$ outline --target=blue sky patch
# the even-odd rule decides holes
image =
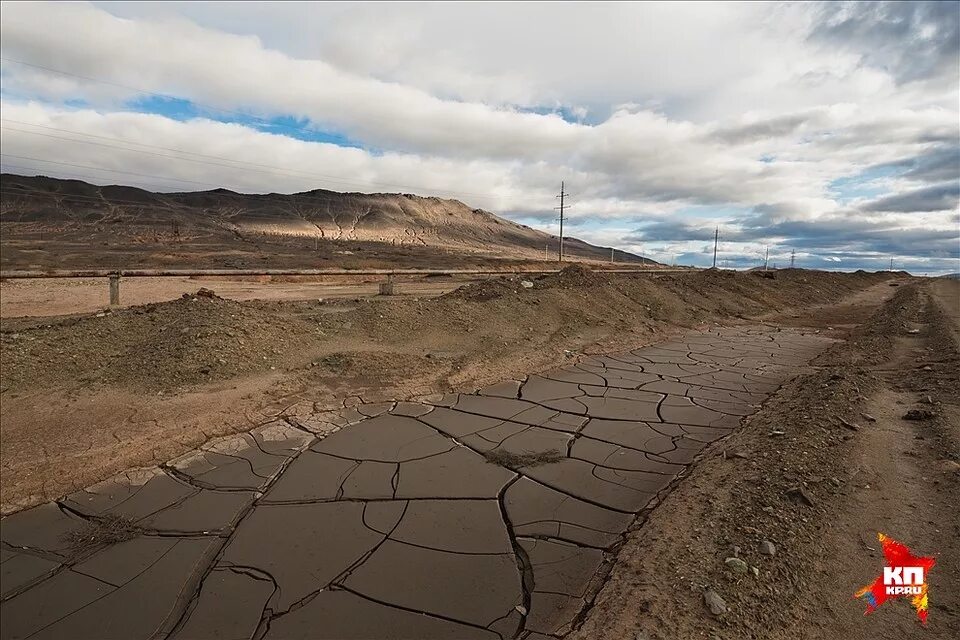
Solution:
[[[361,144],[338,132],[315,127],[311,123],[309,119],[290,116],[261,117],[234,110],[219,110],[199,105],[189,100],[177,98],[156,96],[148,96],[127,102],[127,108],[137,112],[154,114],[180,121],[202,118],[225,123],[239,124],[260,131],[277,135],[282,135],[304,141],[334,144],[341,147],[364,148]]]

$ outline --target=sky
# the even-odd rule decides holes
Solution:
[[[400,192],[453,198],[555,234],[560,181],[571,195],[564,234],[642,254],[662,262],[711,266],[714,232],[719,227],[719,266],[756,267],[768,251],[770,265],[855,270],[905,269],[922,275],[960,271],[960,2],[702,3],[53,3],[3,2],[0,20],[0,157],[4,171],[134,185],[156,191],[189,191],[223,187],[242,192],[287,193],[321,188],[341,191]]]

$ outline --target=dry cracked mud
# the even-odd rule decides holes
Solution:
[[[2,519],[1,638],[233,639],[322,638],[444,638],[537,639],[562,636],[571,629],[599,590],[626,532],[662,499],[706,445],[728,434],[786,380],[832,341],[806,330],[742,327],[690,333],[681,339],[608,357],[584,356],[569,365],[519,381],[506,381],[471,394],[453,394],[406,402],[359,405],[334,414],[273,421],[249,432],[220,439],[157,468],[133,470],[53,502]]]

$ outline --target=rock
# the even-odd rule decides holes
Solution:
[[[932,419],[934,416],[933,412],[927,409],[910,409],[903,415],[902,419],[912,421],[919,421]]]
[[[919,334],[921,330],[917,329],[910,329],[905,332],[908,334]]]
[[[759,548],[759,552],[764,555],[771,556],[775,556],[776,552],[776,547],[771,541],[767,540],[763,540],[760,544]]]
[[[746,574],[750,568],[742,559],[735,557],[729,557],[725,559],[724,564],[733,572],[739,574]]]
[[[838,419],[844,427],[853,431],[857,431],[861,428],[857,425],[848,421],[841,416],[838,416]]]
[[[783,436],[786,432],[782,430],[778,429],[774,429],[770,431],[768,435],[772,437]]]
[[[526,608],[522,605],[519,605],[519,604],[514,607],[516,611],[522,615],[522,616],[526,616],[528,612]]]
[[[787,490],[786,496],[795,503],[807,506],[814,506],[815,502],[813,498],[801,487],[794,487]]]
[[[528,289],[533,288],[534,284],[534,283],[528,280],[522,280],[521,282],[521,286],[526,289]]]
[[[960,474],[960,463],[947,459],[945,459],[938,462],[939,470],[949,473],[955,473]]]
[[[739,557],[739,552],[740,554],[741,548],[737,545],[733,545],[732,548],[732,553],[734,557]]]
[[[863,418],[869,422],[876,422],[877,420],[875,417],[870,414],[861,412],[861,414],[860,414]]]
[[[753,573],[754,577],[759,577],[759,568],[754,566],[750,566],[750,571]]]
[[[725,613],[728,609],[726,602],[712,589],[706,589],[703,594],[704,602],[712,614],[716,616],[719,616]]]

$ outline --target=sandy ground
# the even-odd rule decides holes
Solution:
[[[126,307],[173,300],[187,293],[194,293],[202,286],[214,289],[220,297],[238,301],[261,300],[304,300],[353,298],[377,295],[381,278],[328,278],[324,281],[311,281],[304,279],[272,279],[268,277],[239,279],[211,277],[198,278],[182,277],[128,277],[121,280],[121,307]],[[10,279],[0,282],[0,317],[23,317],[54,316],[93,312],[109,307],[108,281],[104,278],[51,278],[47,279]],[[397,280],[395,291],[396,295],[426,297],[444,294],[470,280],[462,278],[445,278],[441,279]]]
[[[960,518],[955,507],[960,487],[958,434],[960,391],[957,310],[960,306],[960,283],[937,282],[930,285],[895,288],[874,287],[847,305],[768,317],[766,321],[840,327],[861,318],[867,322],[851,330],[849,339],[822,356],[807,373],[787,385],[735,434],[714,446],[688,476],[636,530],[620,552],[617,564],[575,639],[746,638],[960,638]],[[929,624],[923,629],[907,601],[892,601],[865,618],[865,603],[852,595],[879,575],[883,564],[877,533],[885,533],[922,555],[934,555],[938,562],[929,575]],[[724,561],[735,556],[758,569],[757,576],[734,574]],[[715,615],[706,606],[707,590],[722,597],[727,611]],[[929,409],[934,415],[929,421],[905,421],[902,416],[911,408]],[[788,496],[799,487],[810,499],[810,504],[797,503]],[[763,540],[775,543],[775,556],[765,555],[758,550]]]

